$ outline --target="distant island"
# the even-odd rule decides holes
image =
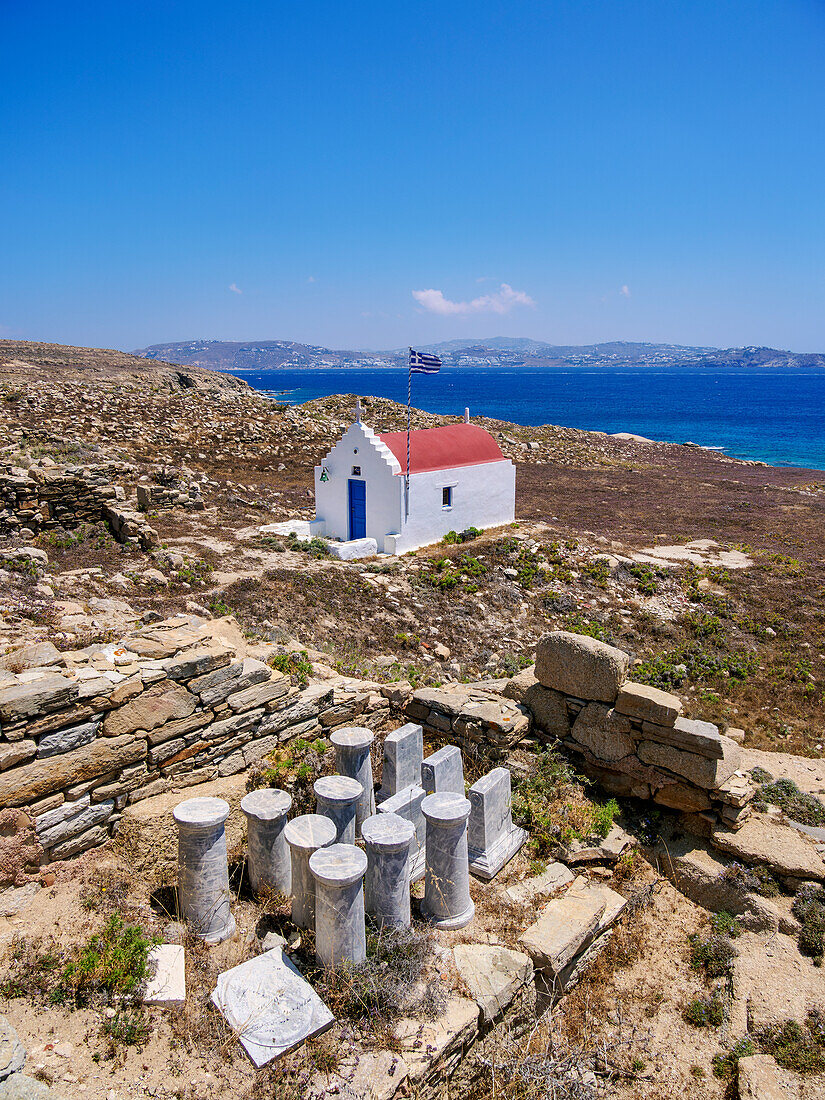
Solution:
[[[418,347],[440,355],[445,365],[453,367],[530,367],[589,366],[666,367],[671,366],[753,368],[825,368],[825,353],[798,353],[766,347],[720,348],[618,341],[589,345],[555,345],[526,338],[496,337],[479,341],[459,339]],[[403,367],[406,362],[407,348],[382,351],[360,350],[338,350],[281,340],[244,341],[193,340],[152,345],[134,352],[139,357],[226,372],[261,371],[276,369],[382,368]]]

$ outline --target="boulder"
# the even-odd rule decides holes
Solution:
[[[11,1075],[21,1070],[24,1066],[26,1054],[25,1049],[20,1042],[16,1032],[5,1017],[0,1016],[0,1080],[4,1080]]]
[[[536,677],[543,686],[582,699],[613,704],[626,677],[630,660],[629,655],[623,651],[587,636],[561,631],[555,631],[541,637],[537,646],[536,657]]]
[[[498,945],[476,944],[459,944],[453,951],[456,966],[462,979],[481,1010],[485,1022],[490,1022],[502,1015],[516,996],[533,981],[533,964],[526,954]]]
[[[373,538],[362,538],[339,543],[331,541],[327,543],[328,553],[333,557],[343,561],[348,561],[371,557],[377,555],[378,551],[377,541]]]
[[[737,1083],[739,1100],[787,1100],[787,1095],[780,1082],[775,1060],[769,1055],[754,1055],[737,1060]]]
[[[150,731],[170,720],[185,718],[192,714],[198,704],[198,698],[181,685],[168,680],[164,680],[150,688],[119,709],[111,712],[106,717],[103,728],[105,734],[110,737],[131,733],[138,730]]]
[[[630,717],[669,726],[680,716],[682,709],[682,701],[672,694],[653,687],[628,681],[622,685],[615,703],[615,710]]]
[[[195,677],[204,676],[213,671],[229,665],[233,654],[232,650],[222,646],[213,644],[200,646],[185,651],[165,661],[163,666],[167,676],[171,680],[189,680]]]
[[[571,722],[567,712],[565,696],[536,682],[524,692],[522,704],[531,712],[535,729],[550,738],[565,739],[570,734]]]
[[[635,743],[631,735],[632,726],[629,719],[603,704],[591,702],[581,711],[573,725],[571,735],[575,741],[587,748],[597,759],[612,762],[622,759],[634,753]]]
[[[535,674],[535,666],[534,664],[524,669],[515,676],[508,680],[504,686],[503,693],[506,697],[518,702],[523,702],[527,692],[538,683]]]

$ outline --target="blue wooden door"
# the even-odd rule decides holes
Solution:
[[[349,503],[349,539],[366,538],[366,485],[365,481],[349,479],[348,483]]]

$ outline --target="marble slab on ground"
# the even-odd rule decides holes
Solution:
[[[615,921],[627,904],[626,899],[608,887],[592,883],[580,875],[561,897],[553,899],[543,908],[539,917],[520,937],[519,943],[531,957],[536,968],[547,970],[553,975],[560,975],[570,963]]]
[[[533,965],[528,955],[499,945],[477,944],[459,944],[453,950],[455,965],[468,990],[482,1011],[485,1022],[490,1022],[503,1014],[516,996],[533,981]]]
[[[184,1004],[186,997],[185,974],[185,951],[183,945],[161,944],[151,949],[148,955],[147,962],[151,976],[147,983],[142,999],[145,1004]]]
[[[240,1042],[257,1068],[287,1052],[305,1040],[327,1029],[334,1021],[333,1014],[280,949],[275,948],[219,975],[211,1000],[237,1034]]]
[[[561,862],[551,862],[540,875],[523,880],[506,890],[508,897],[513,901],[521,904],[528,903],[543,895],[550,895],[556,893],[574,881],[575,875]]]

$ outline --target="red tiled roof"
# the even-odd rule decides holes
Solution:
[[[430,472],[445,469],[502,461],[504,456],[495,440],[487,431],[476,425],[461,422],[428,429],[413,430],[410,434],[410,473]],[[403,431],[380,434],[379,438],[387,445],[401,465],[401,473],[406,473],[407,433]]]

